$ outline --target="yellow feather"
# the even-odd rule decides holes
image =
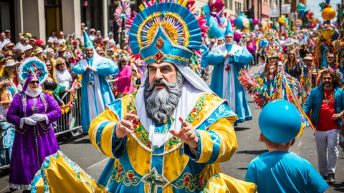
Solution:
[[[186,6],[188,2],[188,0],[182,0],[182,4],[181,5],[185,7],[186,7]]]
[[[144,10],[145,8],[143,4],[142,3],[139,7],[140,11]]]

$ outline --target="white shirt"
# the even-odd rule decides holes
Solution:
[[[58,82],[58,84],[63,85],[61,86],[65,86],[66,89],[69,89],[70,87],[71,81],[72,83],[72,78],[69,72],[67,71],[69,70],[66,70],[62,72],[61,72],[57,70],[56,73],[56,78]]]

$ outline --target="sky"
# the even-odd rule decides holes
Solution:
[[[324,2],[324,0],[307,0],[307,8],[313,11],[315,18],[319,18],[319,19],[323,18],[321,16],[321,12],[319,4],[322,2]],[[337,9],[337,4],[342,2],[340,1],[342,0],[331,0],[330,2],[332,6],[336,11]]]

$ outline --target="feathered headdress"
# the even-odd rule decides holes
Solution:
[[[187,1],[178,1],[180,4],[173,0],[166,0],[161,3],[149,1],[140,6],[142,11],[137,15],[132,24],[129,34],[130,44],[133,54],[137,54],[139,53],[147,65],[151,63],[169,62],[182,65],[187,65],[195,51],[200,49],[202,41],[202,33],[198,21],[195,17],[185,6],[187,5]]]
[[[30,77],[36,76],[38,80],[40,85],[44,83],[44,82],[48,76],[48,71],[46,67],[45,63],[36,57],[30,57],[23,61],[19,68],[19,78],[22,84],[24,85],[26,81]]]
[[[266,48],[266,52],[267,58],[279,58],[281,61],[283,58],[282,50],[280,46],[274,43],[270,43]]]

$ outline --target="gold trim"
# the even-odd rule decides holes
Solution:
[[[166,16],[168,16],[174,18],[175,18],[179,21],[182,26],[182,27],[184,34],[185,37],[183,37],[184,41],[184,47],[188,47],[189,44],[190,34],[189,30],[187,25],[181,16],[175,13],[171,12],[167,12],[163,14]],[[142,47],[144,47],[141,38],[142,40],[142,30],[145,25],[154,18],[157,17],[161,17],[162,15],[162,13],[160,12],[156,12],[147,17],[140,25],[138,28],[137,35],[137,41],[141,50]],[[166,20],[157,19],[159,20],[154,22],[158,22],[162,23],[164,21],[168,21]],[[148,42],[147,45],[151,44],[153,42]]]
[[[167,54],[165,54],[165,57],[168,58],[181,61],[188,62],[191,60],[183,57]]]
[[[164,57],[158,61],[159,64],[163,59],[163,58],[174,59],[172,60],[177,60],[185,62],[189,62],[191,60],[180,56],[177,56],[168,54],[164,54]],[[155,55],[154,56],[150,56],[145,58],[144,59],[145,62],[151,59],[152,59],[156,60]]]

